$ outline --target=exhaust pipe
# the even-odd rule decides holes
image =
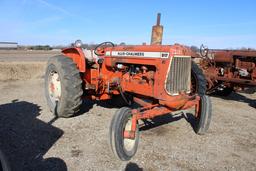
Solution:
[[[162,43],[163,30],[163,26],[161,25],[160,24],[161,15],[159,12],[157,15],[157,21],[156,25],[153,26],[152,29],[151,41],[151,45],[161,45]]]

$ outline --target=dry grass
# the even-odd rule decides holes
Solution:
[[[43,77],[46,64],[46,62],[0,62],[0,79],[1,81],[8,80],[25,80],[30,79],[39,78]]]

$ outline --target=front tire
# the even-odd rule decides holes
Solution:
[[[191,94],[199,94],[197,95],[201,96],[205,95],[206,91],[206,80],[202,70],[199,67],[193,60],[191,63]]]
[[[124,131],[128,131],[131,130],[131,117],[132,119],[131,109],[127,107],[122,107],[121,109],[117,110],[117,111],[112,119],[110,127],[110,142],[111,148],[116,157],[124,161],[130,160],[136,153],[138,147],[139,137],[139,132],[138,125],[137,125],[135,133],[135,138],[133,139],[124,138]]]
[[[49,59],[47,66],[45,77],[45,93],[48,105],[50,109],[56,116],[61,117],[70,117],[75,115],[79,110],[82,103],[82,99],[81,97],[83,93],[82,86],[82,82],[79,71],[76,66],[74,62],[70,58],[60,55],[61,56],[56,56]]]
[[[211,120],[212,112],[212,106],[211,101],[209,97],[209,96],[204,95],[200,97],[200,101],[198,117],[197,115],[196,119],[195,128],[194,128],[196,133],[200,135],[202,135],[206,133],[209,128]]]

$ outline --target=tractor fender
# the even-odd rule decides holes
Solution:
[[[81,48],[77,48],[73,47],[71,48],[66,48],[62,50],[62,53],[66,56],[72,59],[73,61],[77,66],[80,72],[85,72],[86,70],[86,63],[85,56]]]

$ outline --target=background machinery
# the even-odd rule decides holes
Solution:
[[[210,50],[202,45],[200,49],[200,54],[202,58],[199,63],[200,67],[203,71],[207,81],[207,93],[217,92],[222,95],[229,95],[232,91],[256,86],[256,51],[250,50],[222,50],[214,49]]]

